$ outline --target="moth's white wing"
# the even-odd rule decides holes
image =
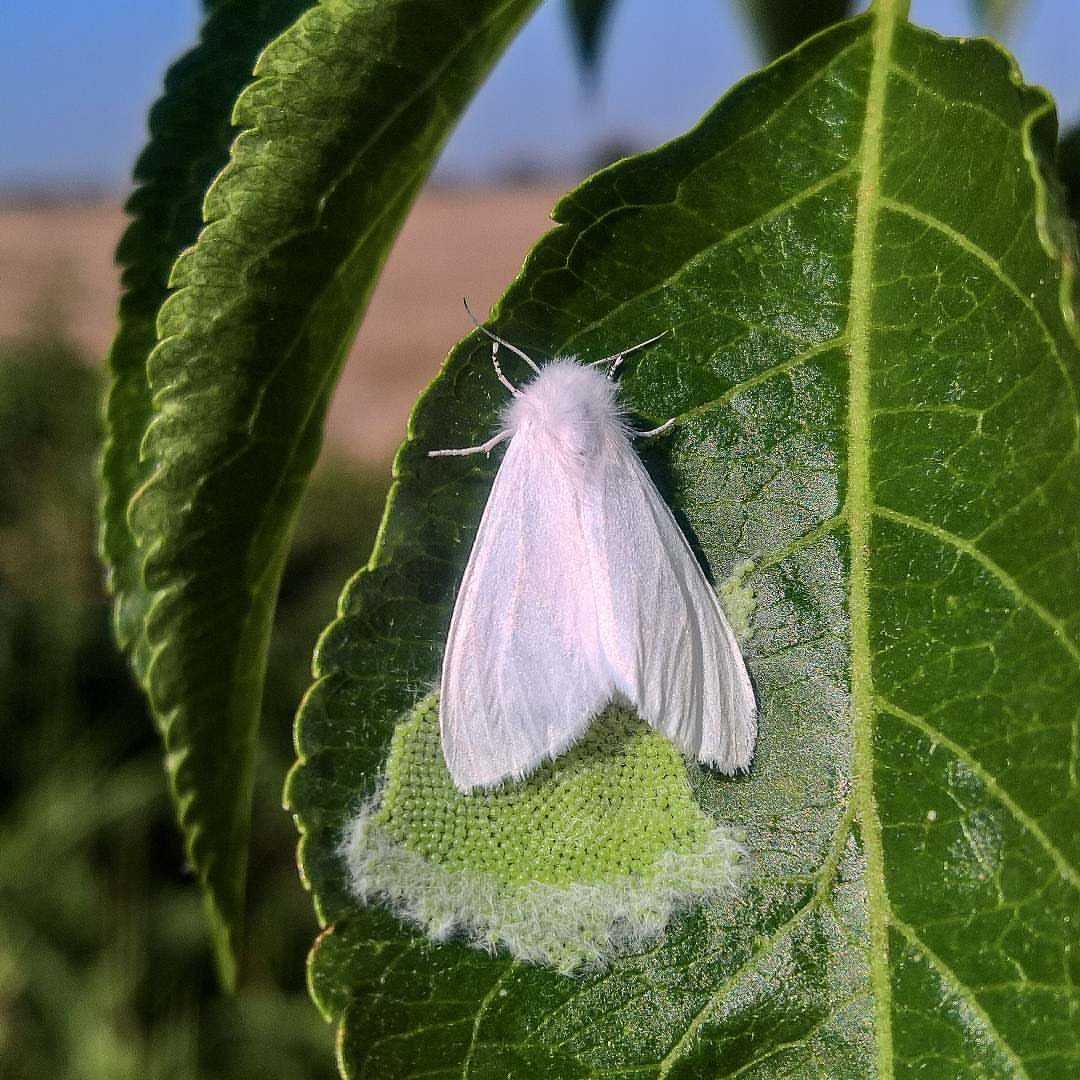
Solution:
[[[521,776],[568,748],[586,729],[592,717],[609,703],[614,690],[599,650],[596,604],[581,521],[580,485],[559,466],[557,449],[543,432],[531,426],[512,438],[490,494],[456,601],[443,662],[440,715],[443,751],[455,785],[464,791]]]
[[[729,773],[750,766],[756,735],[756,706],[754,693],[737,640],[682,531],[627,440],[618,434],[604,441],[602,479],[586,488],[585,498],[593,501],[583,508],[587,547],[594,561],[593,579],[607,586],[596,590],[601,643],[616,687],[635,706],[641,718],[668,737],[686,753]]]

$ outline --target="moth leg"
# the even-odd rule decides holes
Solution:
[[[428,451],[428,457],[467,456],[481,453],[488,454],[498,445],[510,437],[511,432],[505,430],[498,433],[484,443],[469,447]]]
[[[651,438],[666,433],[675,425],[677,418],[673,417],[658,427],[647,431],[632,431],[631,434],[633,438]]]

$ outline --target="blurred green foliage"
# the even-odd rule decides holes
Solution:
[[[1080,126],[1074,126],[1062,136],[1058,149],[1058,169],[1060,178],[1064,186],[1066,205],[1075,224],[1080,225]]]
[[[99,442],[99,379],[72,348],[55,339],[0,348],[0,761],[0,1077],[123,1080],[129,1078],[332,1078],[335,1074],[330,1031],[310,1004],[305,985],[305,954],[317,927],[294,865],[295,830],[281,806],[281,783],[292,758],[291,717],[308,682],[311,644],[331,616],[344,578],[367,554],[381,510],[386,484],[357,476],[340,466],[321,469],[309,491],[283,587],[271,659],[257,780],[249,895],[250,961],[246,984],[232,999],[218,992],[198,891],[186,870],[161,763],[160,741],[110,633],[108,607],[94,550],[95,469]]]

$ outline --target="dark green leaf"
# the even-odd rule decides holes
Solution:
[[[605,31],[615,8],[617,0],[566,0],[568,13],[577,49],[583,66],[588,73],[594,70],[598,60]]]
[[[774,57],[790,50],[816,32],[847,16],[853,6],[851,0],[737,0],[747,11],[767,57]],[[584,69],[590,73],[595,70],[602,48],[605,34],[618,0],[566,0],[575,43]]]
[[[1014,22],[1017,13],[1023,9],[1028,0],[969,0],[976,16],[991,30],[997,33],[1001,33]]]
[[[749,14],[766,56],[772,58],[787,52],[815,33],[847,16],[853,7],[852,0],[738,0]]]
[[[176,62],[166,74],[164,93],[149,113],[150,139],[134,169],[137,186],[126,207],[132,219],[118,247],[117,258],[123,270],[118,330],[107,359],[111,378],[107,409],[107,441],[102,464],[103,486],[101,548],[109,569],[117,636],[123,649],[131,650],[138,673],[144,676],[147,660],[145,641],[139,641],[149,597],[142,580],[141,556],[127,521],[128,500],[149,475],[149,464],[137,452],[152,412],[145,363],[156,341],[156,315],[167,294],[170,268],[182,250],[195,241],[202,224],[202,200],[211,180],[228,161],[228,147],[235,133],[229,117],[238,92],[250,79],[256,58],[266,43],[294,20],[314,0],[219,0],[205,5],[209,12],[199,45]]]
[[[141,617],[146,646],[144,680],[165,738],[170,772],[191,860],[209,899],[222,969],[228,979],[241,919],[253,756],[269,631],[281,568],[296,507],[318,449],[327,399],[387,250],[449,131],[491,65],[533,6],[534,0],[385,0],[328,0],[313,7],[258,58],[255,82],[240,96],[232,120],[240,130],[229,165],[210,188],[203,210],[207,226],[174,267],[168,284],[175,290],[157,315],[158,344],[146,368],[153,410],[136,466],[137,429],[126,420],[147,407],[146,389],[135,374],[113,396],[113,413],[125,416],[123,432],[114,427],[112,521],[117,518],[121,488],[137,486],[127,514],[146,592],[140,598],[137,572],[117,583],[135,596],[130,623]],[[123,362],[133,370],[140,353],[125,346]],[[115,562],[126,566],[131,553],[120,550]]]
[[[1074,223],[1080,225],[1080,127],[1074,127],[1063,135],[1058,148],[1058,172],[1065,189],[1065,199],[1069,213]]]
[[[208,14],[199,45],[176,62],[166,74],[164,93],[149,113],[150,140],[134,168],[138,186],[126,205],[132,219],[118,246],[117,259],[123,269],[118,329],[107,359],[110,378],[106,411],[106,443],[102,461],[101,548],[114,601],[114,625],[121,648],[130,653],[137,675],[145,681],[151,656],[143,625],[152,597],[143,580],[143,553],[127,519],[130,498],[151,476],[152,462],[140,456],[140,446],[152,415],[151,389],[147,376],[147,359],[156,342],[156,315],[168,293],[169,270],[182,250],[195,241],[202,224],[202,203],[207,186],[228,160],[229,145],[235,133],[229,116],[238,92],[250,79],[257,56],[269,40],[289,25],[313,0],[220,0],[205,4]],[[189,855],[207,889],[207,906],[223,980],[229,986],[234,980],[233,943],[221,919],[237,920],[242,900],[243,861],[225,872],[238,877],[225,890],[220,865],[211,870],[191,844],[191,828],[200,810],[189,801],[172,768],[173,789],[182,827],[189,831]]]
[[[490,432],[503,397],[479,337],[465,339],[415,411],[379,546],[320,644],[317,681],[298,719],[299,762],[287,793],[302,828],[301,860],[328,928],[312,957],[311,980],[320,1007],[337,1022],[348,1076],[529,1077],[907,1076],[1068,1078],[1078,1071],[1076,928],[1080,924],[1077,731],[1080,694],[1080,354],[1064,314],[1072,286],[1041,166],[1055,151],[1054,109],[992,42],[948,40],[906,25],[897,0],[883,0],[872,13],[841,24],[736,88],[685,138],[596,175],[556,207],[561,226],[540,243],[497,310],[498,329],[533,353],[598,357],[669,327],[673,332],[626,367],[625,398],[645,423],[678,416],[677,432],[649,451],[649,464],[719,583],[744,559],[757,602],[747,654],[762,702],[762,733],[750,778],[733,782],[699,769],[696,788],[708,812],[748,830],[753,878],[735,903],[700,908],[672,925],[661,944],[594,977],[573,979],[455,944],[435,945],[349,896],[337,850],[343,826],[375,781],[394,722],[435,679],[455,590],[497,462],[426,458],[428,448],[462,445]]]

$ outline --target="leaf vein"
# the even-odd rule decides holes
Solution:
[[[463,1061],[461,1075],[464,1080],[468,1078],[472,1062],[478,1043],[478,1038],[481,1021],[492,1001],[507,979],[520,965],[517,960],[512,960],[503,969],[477,1008],[467,1052]]]
[[[705,414],[730,403],[734,398],[760,384],[801,366],[822,354],[842,347],[848,342],[845,334],[821,342],[786,360],[764,369],[731,386],[717,397],[690,408],[672,418],[678,425],[686,421]]]
[[[1033,318],[1054,357],[1073,404],[1074,433],[1073,450],[1080,448],[1080,402],[1075,381],[1065,362],[1058,342],[1031,297],[1023,292],[1003,266],[1000,261],[970,238],[935,215],[921,210],[903,201],[881,195],[880,202],[882,206],[896,213],[906,216],[943,235],[955,245],[980,261],[1022,305]]]
[[[772,221],[786,211],[813,197],[853,172],[853,163],[848,163],[796,193],[786,200],[771,207],[753,219],[725,233],[714,241],[695,252],[670,274],[643,292],[638,292],[617,304],[597,319],[574,332],[561,347],[562,352],[576,353],[574,343],[616,316],[629,305],[639,303],[675,283],[680,276],[712,254],[742,237],[746,233]],[[645,207],[625,205],[604,215],[582,232],[568,252],[564,264],[538,274],[534,286],[546,276],[571,270],[570,263],[575,249],[591,229],[603,222],[610,214]],[[529,299],[534,299],[532,291]]]
[[[927,534],[960,553],[973,559],[998,580],[1020,605],[1030,611],[1051,630],[1055,639],[1070,655],[1075,662],[1080,666],[1080,648],[1068,632],[1065,619],[1058,617],[1024,589],[1015,578],[993,559],[968,540],[941,527],[914,516],[879,505],[874,508],[875,515],[884,519]]]
[[[1020,1077],[1027,1079],[1029,1075],[1022,1060],[997,1028],[971,988],[967,986],[945,962],[921,940],[913,927],[899,919],[894,913],[892,917],[892,925],[929,963],[944,981],[950,984],[964,1003],[968,1006],[980,1021],[984,1029],[996,1043]]]
[[[852,1005],[870,996],[867,992],[863,992],[849,997],[839,1003],[811,1027],[806,1032],[802,1038],[785,1042],[776,1046],[767,1052],[748,1061],[741,1066],[734,1072],[729,1075],[729,1080],[734,1080],[755,1066],[763,1063],[788,1050],[806,1046],[809,1052],[808,1043],[811,1037],[834,1020],[846,1009]]]
[[[1003,128],[1007,135],[1011,137],[1015,134],[1008,122],[1001,116],[977,102],[971,101],[959,101],[947,97],[920,79],[912,71],[894,61],[889,64],[889,71],[913,86],[916,90],[940,101],[948,107],[960,106],[982,114]]]
[[[1062,876],[1076,889],[1080,890],[1080,872],[1071,863],[1045,832],[1036,820],[1019,805],[1013,797],[972,753],[933,725],[924,717],[910,713],[887,699],[877,696],[878,707],[884,712],[919,730],[951,753],[976,775],[990,793],[1010,814],[1014,819],[1044,850]]]
[[[676,1063],[685,1053],[715,1008],[728,992],[772,950],[774,946],[795,930],[799,924],[821,906],[838,870],[843,846],[849,834],[854,814],[854,804],[850,804],[838,821],[832,847],[817,876],[818,885],[813,895],[798,910],[755,949],[749,958],[734,970],[708,998],[688,1025],[685,1032],[659,1064],[657,1080],[664,1080]]]

